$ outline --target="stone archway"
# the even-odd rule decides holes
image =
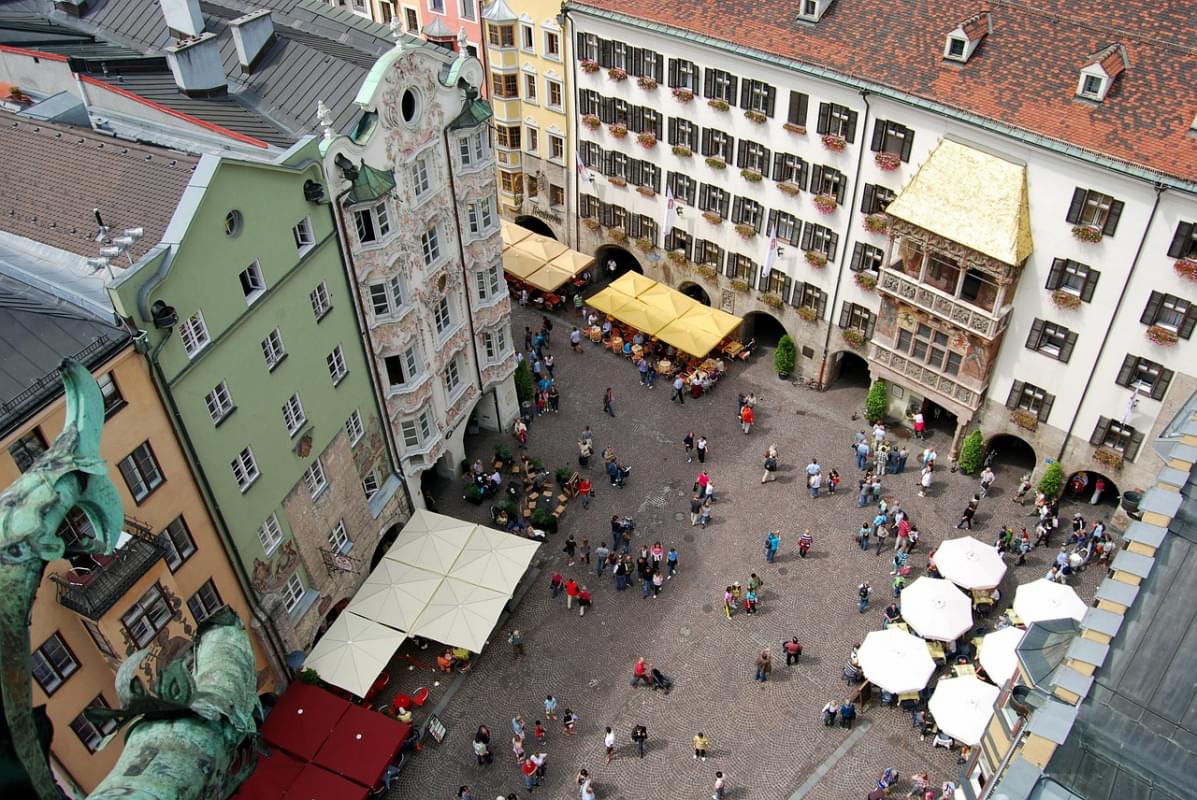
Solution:
[[[696,301],[708,307],[712,305],[710,296],[704,288],[698,284],[693,282],[684,282],[678,287],[678,291]]]
[[[528,215],[515,216],[514,222],[518,225],[539,234],[555,239],[557,238],[555,234],[547,223],[537,217]]]
[[[996,472],[1000,466],[1005,466],[1022,473],[1031,472],[1038,463],[1036,453],[1032,445],[1017,435],[1008,433],[1002,433],[991,436],[985,445],[986,459],[993,453],[991,465]]]
[[[857,388],[867,390],[871,384],[871,380],[868,363],[859,353],[853,350],[843,350],[829,355],[826,372],[823,381],[824,389],[839,388]]]
[[[743,332],[742,338],[746,340],[755,340],[757,348],[765,347],[774,348],[782,336],[788,333],[783,323],[773,315],[762,311],[752,311],[744,315]]]
[[[1080,470],[1069,475],[1064,488],[1063,499],[1079,506],[1091,506],[1098,507],[1109,513],[1118,506],[1121,494],[1117,485],[1110,477],[1092,470]],[[1103,487],[1096,503],[1092,502],[1098,486],[1098,481],[1102,481]]]
[[[375,569],[398,538],[403,526],[402,524],[396,523],[387,529],[381,538],[372,555],[370,563],[370,572]]]
[[[619,277],[629,271],[644,274],[644,270],[634,255],[624,248],[616,245],[605,245],[598,248],[595,253],[595,266],[604,281],[609,281]]]

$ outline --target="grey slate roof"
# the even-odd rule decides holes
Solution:
[[[18,13],[10,4],[0,4],[0,26],[3,30],[3,44],[63,55],[70,57],[107,59],[140,58],[141,54],[134,50],[97,39],[94,35],[79,31],[38,15]]]
[[[98,207],[113,236],[125,228],[143,227],[145,236],[128,250],[134,261],[160,240],[199,159],[191,154],[113,139],[84,129],[21,119],[7,112],[0,112],[0,151],[6,155],[5,190],[0,196],[0,230],[87,257],[97,257],[103,244],[94,240],[98,228],[92,209]]]

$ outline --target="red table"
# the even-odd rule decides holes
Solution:
[[[382,714],[359,706],[351,706],[313,759],[313,763],[352,780],[365,787],[372,788],[379,782],[389,764],[410,732],[411,724],[401,723]]]
[[[369,790],[342,777],[309,763],[302,771],[295,782],[285,794],[275,795],[283,800],[366,800]]]
[[[295,681],[285,692],[260,728],[260,733],[266,741],[305,761],[311,761],[347,710],[356,707],[348,702],[316,686]]]
[[[281,749],[275,748],[269,755],[263,754],[259,756],[253,772],[239,788],[235,796],[239,800],[277,800],[290,787],[295,783],[305,764],[301,761],[289,755]]]

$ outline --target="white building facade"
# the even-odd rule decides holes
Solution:
[[[420,497],[420,475],[434,465],[444,475],[455,475],[465,454],[463,438],[470,424],[495,430],[508,426],[519,411],[512,377],[516,362],[510,330],[510,307],[502,272],[500,224],[496,198],[494,149],[489,127],[490,106],[477,95],[483,76],[481,65],[475,58],[401,36],[396,48],[376,62],[356,99],[365,113],[352,135],[333,138],[327,131],[323,160],[333,193],[374,371],[413,497]]]
[[[796,341],[801,375],[828,385],[853,358],[865,359],[871,377],[890,381],[891,414],[909,418],[917,409],[941,419],[956,451],[964,434],[979,426],[988,442],[998,435],[1015,436],[1033,449],[1037,465],[1059,459],[1068,474],[1084,471],[1103,475],[1122,490],[1148,484],[1160,465],[1148,443],[1166,431],[1197,385],[1197,349],[1192,342],[1197,286],[1193,281],[1197,181],[1087,151],[926,99],[755,50],[760,42],[731,43],[608,9],[572,4],[567,14],[576,56],[576,145],[592,179],[579,181],[580,250],[634,259],[646,274],[747,318],[745,338],[762,329],[759,314],[774,318]],[[985,175],[944,174],[949,151],[1008,176],[1013,203],[1004,219],[963,209]],[[1118,51],[1099,52],[1063,91],[1085,103],[1116,102],[1104,94],[1118,87]],[[924,185],[938,175],[942,214],[924,214],[924,226],[885,212],[926,167]],[[989,25],[984,14],[943,30],[945,70],[972,56]],[[1022,240],[1004,261],[969,239]],[[663,238],[668,191],[683,209]],[[906,206],[931,199],[924,188],[920,197],[907,196]],[[769,258],[771,231],[779,246]]]

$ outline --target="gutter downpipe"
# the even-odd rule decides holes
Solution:
[[[1156,194],[1150,214],[1113,311],[1110,315],[1111,320],[1117,317],[1124,301],[1131,281],[1139,262],[1148,235],[1153,222],[1163,193],[1167,188],[1157,182],[1154,187]],[[1089,374],[1055,461],[1061,461],[1092,384],[1097,367],[1100,363],[1110,338],[1112,326],[1107,326],[1094,361],[1094,367]]]
[[[570,125],[571,115],[566,115],[567,128],[572,131],[573,143],[567,141],[567,146],[571,146],[575,155],[575,162],[566,168],[572,171],[574,192],[574,237],[573,248],[579,250],[580,242],[580,177],[577,165],[580,157],[577,125]],[[575,50],[572,31],[573,25],[569,5],[563,2],[561,11],[562,49],[568,46]],[[573,106],[573,114],[576,115],[577,103],[575,95],[577,88],[576,63],[578,55],[575,51],[574,57],[569,59],[569,66],[571,89],[568,100]]]
[[[865,149],[865,142],[868,136],[868,125],[871,109],[868,89],[861,89],[860,94],[866,108],[861,133],[861,141],[853,184],[852,196],[847,211],[847,220],[844,238],[844,247],[841,257],[841,266],[837,272],[830,305],[827,332],[824,343],[818,379],[819,391],[824,389],[824,376],[826,372],[829,343],[835,323],[835,310],[840,288],[845,270],[842,265],[842,261],[848,259],[848,250],[851,243],[852,217],[855,212],[856,200],[861,181],[860,177]]]

